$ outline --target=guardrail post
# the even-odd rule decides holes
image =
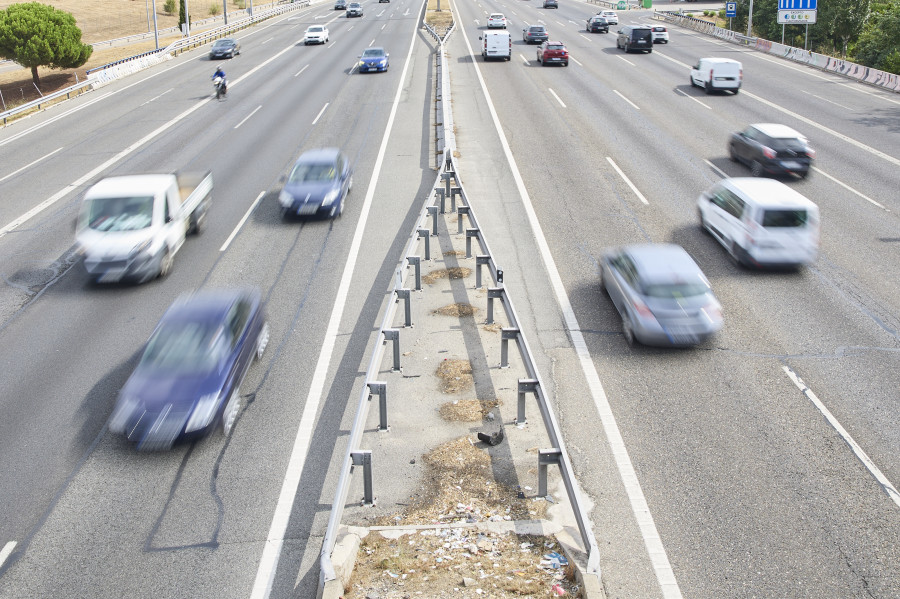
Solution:
[[[500,368],[509,368],[508,357],[508,346],[510,340],[517,340],[520,330],[517,328],[503,328],[501,331],[501,361]]]
[[[466,258],[472,258],[471,247],[471,238],[479,236],[480,232],[478,228],[467,228],[466,231]]]
[[[561,450],[557,448],[551,449],[538,449],[538,497],[545,497],[548,495],[547,472],[547,465],[552,464],[559,466],[561,455]]]
[[[440,213],[444,214],[445,210],[445,190],[442,188],[436,188],[434,193],[437,193],[439,197]]]
[[[429,238],[430,234],[427,228],[419,228],[417,231],[420,238],[424,238],[425,242],[425,260],[430,260],[430,240]]]
[[[486,324],[491,324],[494,322],[493,317],[493,299],[502,299],[505,289],[501,287],[496,288],[488,288],[488,296],[487,317]]]
[[[412,325],[411,320],[410,289],[406,288],[401,288],[399,289],[395,289],[398,299],[402,299],[405,303],[405,327],[411,327]]]
[[[535,379],[518,379],[518,400],[516,425],[523,425],[527,423],[527,420],[525,412],[525,394],[529,392],[535,392],[539,381]]]
[[[444,199],[448,196],[453,197],[450,181],[455,175],[451,172],[445,172],[441,174],[441,178],[445,181],[445,187],[442,194],[441,213],[444,213]]]
[[[367,383],[370,395],[379,395],[379,426],[378,430],[382,432],[388,432],[389,428],[387,420],[387,409],[386,386],[386,382],[376,381],[372,381]]]
[[[457,217],[458,225],[458,229],[457,233],[462,235],[463,231],[463,216],[465,215],[468,220],[469,213],[469,206],[462,205],[457,208],[458,219]]]
[[[352,466],[363,466],[364,484],[364,494],[363,501],[365,505],[374,506],[372,471],[372,454],[371,450],[359,450],[350,452]]]
[[[428,206],[427,209],[428,214],[431,216],[432,222],[432,236],[438,236],[437,226],[438,226],[438,206]],[[441,213],[443,213],[443,201],[442,199]]]
[[[415,285],[415,291],[422,291],[421,280],[421,266],[420,264],[421,260],[419,256],[407,256],[408,263],[414,267]]]
[[[400,366],[399,329],[384,329],[383,334],[386,341],[392,341],[393,347],[393,363],[392,370],[396,371],[400,371]]]
[[[490,264],[491,256],[489,255],[480,255],[476,257],[476,270],[475,285],[475,289],[480,289],[482,285],[481,282],[481,268],[484,264],[486,266]]]
[[[461,198],[462,192],[461,187],[455,187],[451,189],[451,211],[456,211],[456,197],[459,195]]]

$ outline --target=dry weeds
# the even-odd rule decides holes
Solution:
[[[451,422],[480,422],[495,408],[501,403],[497,400],[466,399],[443,403],[439,409],[439,413],[442,419]]]
[[[433,310],[432,314],[459,317],[472,317],[479,309],[469,304],[461,303],[455,303],[450,305]]]
[[[578,596],[572,568],[552,569],[542,559],[548,551],[560,551],[555,539],[502,533],[479,532],[468,528],[422,530],[396,540],[388,540],[373,531],[363,541],[346,599],[361,599],[369,596],[390,599],[419,596],[431,599],[458,598],[512,598],[548,596],[553,586],[558,585],[570,596]],[[423,458],[426,467],[421,488],[401,512],[379,518],[375,525],[394,526],[504,520],[536,520],[546,516],[547,502],[543,499],[527,498],[520,492],[496,481],[488,452],[475,447],[467,436],[436,447]]]
[[[441,392],[450,394],[457,393],[472,387],[474,383],[471,364],[468,360],[452,359],[446,359],[441,362],[436,371],[436,375],[440,381],[440,388]]]
[[[423,276],[422,279],[425,283],[430,285],[444,278],[451,279],[462,279],[468,277],[471,273],[471,269],[464,267],[452,267],[447,269],[437,269]]]

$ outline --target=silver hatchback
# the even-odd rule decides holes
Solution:
[[[721,306],[713,293],[709,282],[697,264],[682,247],[672,244],[641,244],[617,248],[606,253],[601,260],[602,284],[615,305],[622,320],[623,335],[630,346],[635,340],[648,345],[673,346],[686,346],[698,344],[710,337],[722,328],[723,318]]]

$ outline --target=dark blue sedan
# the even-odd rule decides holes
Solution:
[[[344,201],[352,186],[352,171],[349,161],[338,148],[325,148],[307,151],[300,156],[286,180],[279,196],[279,200],[284,216],[293,216],[310,217],[319,216],[332,218],[341,215],[344,207]]]
[[[166,450],[176,443],[203,437],[218,427],[227,435],[231,432],[241,407],[240,386],[253,360],[261,356],[268,342],[269,331],[260,294],[254,290],[217,290],[199,292],[179,298],[167,310],[147,343],[139,363],[121,391],[109,422],[109,429],[115,433],[123,434],[141,450]]]
[[[359,58],[358,69],[359,73],[372,72],[386,72],[389,67],[389,54],[381,47],[370,47],[365,49]]]

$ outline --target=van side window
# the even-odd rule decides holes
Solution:
[[[240,299],[230,309],[227,319],[228,326],[232,335],[232,346],[236,345],[240,339],[248,322],[248,320],[251,309],[250,303],[244,299]]]
[[[718,206],[723,210],[736,218],[741,219],[745,206],[745,202],[735,194],[729,190],[724,188],[720,188],[715,191],[712,196],[712,203]]]

